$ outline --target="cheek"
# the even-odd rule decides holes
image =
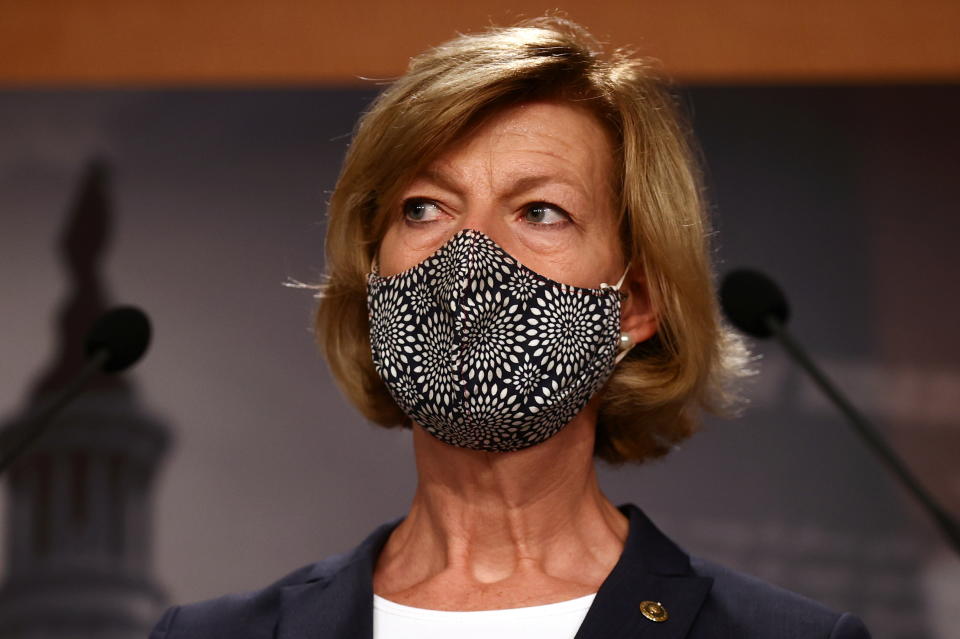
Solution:
[[[582,248],[581,256],[577,263],[577,274],[584,283],[580,286],[591,288],[598,288],[602,282],[613,286],[620,278],[626,265],[620,248],[620,244],[616,235],[611,235],[603,239],[595,238]]]
[[[520,250],[515,256],[521,263],[544,276],[562,283],[584,288],[597,288],[601,282],[614,283],[619,278],[624,266],[621,247],[616,234],[606,229],[589,228],[570,232],[559,232],[552,238],[549,233],[527,234],[517,243]]]
[[[553,232],[536,231],[524,233],[517,233],[511,247],[503,247],[523,265],[544,276],[562,283],[577,285],[571,279],[578,268],[581,254],[578,250],[578,242],[566,232]]]
[[[383,238],[380,242],[380,246],[377,250],[377,270],[381,275],[386,276],[393,275],[403,270],[399,265],[402,260],[400,253],[397,247],[397,238],[393,228],[389,228]]]
[[[381,242],[378,253],[379,272],[383,276],[390,276],[412,268],[429,257],[449,238],[445,229],[433,228],[426,230],[419,228],[409,228],[403,221],[390,227]]]
[[[403,265],[406,259],[404,252],[401,248],[401,244],[393,226],[387,232],[381,241],[377,254],[378,272],[383,276],[390,276],[402,271],[404,269]]]

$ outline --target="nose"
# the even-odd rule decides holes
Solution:
[[[505,214],[493,203],[478,203],[468,209],[462,216],[460,225],[456,232],[467,230],[477,231],[488,237],[509,253],[511,253],[512,236]]]

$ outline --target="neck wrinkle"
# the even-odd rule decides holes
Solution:
[[[595,401],[569,424],[547,442],[513,453],[488,453],[454,447],[439,441],[415,425],[414,436],[419,483],[408,517],[391,536],[378,564],[378,573],[404,575],[401,580],[389,579],[393,589],[405,589],[441,575],[460,575],[481,584],[493,584],[526,574],[562,579],[573,579],[585,559],[606,575],[619,558],[627,532],[627,520],[600,491],[593,463]]]

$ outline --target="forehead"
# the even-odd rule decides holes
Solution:
[[[502,108],[487,117],[436,157],[421,175],[432,176],[438,172],[457,174],[467,172],[486,171],[495,176],[500,168],[511,175],[527,172],[548,172],[583,183],[591,188],[609,185],[613,166],[613,145],[609,132],[589,109],[564,101],[550,100],[523,103]]]

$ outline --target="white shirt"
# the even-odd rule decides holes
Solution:
[[[573,639],[594,599],[595,593],[580,598],[551,604],[509,609],[461,612],[424,609],[405,606],[374,595],[373,639],[489,639],[493,637],[497,639]]]

